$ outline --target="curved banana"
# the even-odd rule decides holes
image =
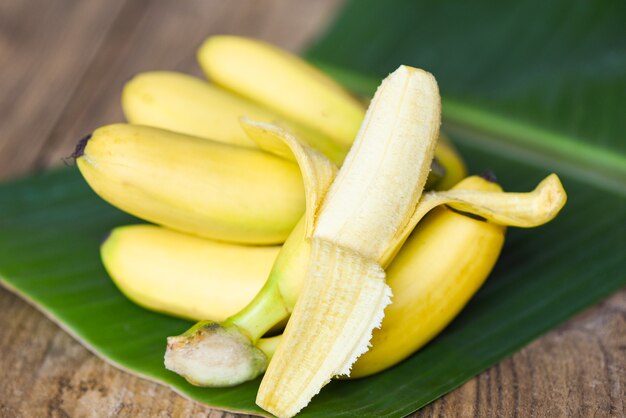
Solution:
[[[212,239],[242,243],[274,244],[283,242],[300,218],[306,207],[302,179],[297,165],[259,150],[238,147],[151,127],[122,124],[101,127],[80,143],[75,154],[80,171],[93,190],[108,202],[129,213],[155,223],[177,230]]]
[[[255,143],[245,134],[238,120],[244,116],[257,121],[277,123],[281,121],[300,138],[314,148],[322,152],[336,163],[341,163],[347,151],[331,139],[322,134],[292,123],[270,110],[198,78],[177,72],[157,71],[138,74],[126,83],[122,95],[122,105],[125,116],[130,123],[152,126],[227,143],[256,149]]]
[[[209,79],[214,83],[275,111],[287,118],[315,130],[319,131],[332,138],[347,151],[355,138],[364,115],[364,110],[361,104],[332,79],[300,58],[269,44],[256,40],[242,37],[221,35],[208,38],[198,50],[197,57],[201,67]]]
[[[122,95],[122,105],[126,118],[130,123],[156,127],[222,142],[256,149],[256,145],[245,133],[240,123],[240,118],[244,117],[261,122],[282,123],[299,138],[312,147],[320,151],[336,164],[341,164],[347,152],[344,146],[313,129],[308,129],[285,117],[219,87],[198,78],[177,72],[156,71],[138,74],[126,83]],[[428,187],[440,190],[448,189],[466,176],[466,168],[459,154],[442,134],[435,155],[440,166],[434,166],[429,181]],[[279,100],[284,94],[280,80],[274,76],[265,81],[275,92],[269,99]],[[354,125],[355,135],[365,112],[362,108],[360,119]],[[346,138],[345,142],[351,143],[353,139]],[[437,167],[441,168],[439,172],[434,171]]]
[[[140,224],[114,228],[101,246],[100,251],[103,264],[119,289],[130,299],[139,305],[156,311],[196,321],[207,318],[221,321],[236,313],[247,305],[261,289],[279,251],[280,246],[247,246],[209,240],[174,231],[156,225]]]
[[[239,122],[239,117],[246,116],[258,121],[271,122],[277,120],[276,115],[268,110],[196,77],[180,73],[164,71],[139,73],[125,84],[121,98],[123,112],[129,123],[152,126],[195,136],[207,138],[217,141],[256,149],[255,144],[244,132]]]
[[[407,358],[443,330],[462,309],[487,278],[496,262],[504,242],[505,227],[489,222],[477,220],[453,211],[445,207],[439,207],[434,209],[418,223],[416,228],[386,271],[388,284],[392,289],[394,296],[392,304],[387,307],[381,327],[373,331],[370,350],[363,354],[352,367],[350,378],[364,377],[384,370]]]

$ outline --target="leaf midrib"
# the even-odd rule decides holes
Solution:
[[[626,195],[626,156],[577,138],[534,126],[528,123],[495,113],[485,108],[454,98],[442,96],[443,118],[446,128],[450,128],[454,131],[466,133],[472,139],[464,138],[463,142],[471,146],[483,145],[493,147],[496,152],[505,153],[514,159],[532,163],[552,170],[559,168],[567,174],[595,187],[614,192],[620,195]],[[355,93],[371,96],[380,82],[378,78],[337,67],[321,61],[310,60],[316,65]],[[531,154],[542,157],[532,159]]]

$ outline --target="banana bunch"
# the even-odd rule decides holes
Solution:
[[[439,333],[455,317],[488,276],[499,255],[507,226],[533,227],[552,220],[567,200],[558,176],[551,174],[529,193],[506,193],[496,184],[478,176],[468,177],[459,153],[439,134],[440,102],[437,84],[431,74],[403,65],[383,81],[367,110],[331,79],[297,57],[261,42],[232,36],[210,37],[198,50],[199,63],[212,84],[177,72],[142,73],[125,84],[121,103],[129,123],[102,127],[80,142],[75,153],[79,169],[94,191],[114,206],[156,224],[117,227],[101,246],[101,258],[112,279],[124,294],[145,308],[200,321],[182,335],[168,338],[164,365],[199,386],[232,386],[265,374],[257,398],[258,405],[281,418],[296,415],[331,378],[342,375],[357,379],[383,370],[406,358]]]
[[[240,121],[242,117],[280,125],[337,164],[341,163],[360,126],[365,110],[359,102],[328,77],[302,60],[264,43],[236,37],[218,36],[209,39],[199,50],[198,59],[213,84],[184,74],[169,72],[151,72],[137,75],[125,85],[122,95],[122,108],[130,125],[113,125],[96,130],[88,140],[83,142],[76,152],[78,167],[88,183],[105,200],[128,213],[171,229],[215,240],[245,244],[273,245],[283,243],[304,212],[304,192],[298,167],[278,150],[263,151],[245,132]],[[446,140],[441,142],[429,183],[432,187],[447,188],[465,176],[465,166],[456,152]],[[237,67],[254,71],[234,71]]]

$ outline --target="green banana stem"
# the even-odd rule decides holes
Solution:
[[[300,281],[291,279],[292,275],[299,279],[307,262],[302,262],[301,257],[308,254],[304,238],[306,222],[305,216],[296,226],[283,246],[264,286],[250,303],[238,313],[229,318],[221,324],[211,321],[201,321],[180,336],[169,337],[165,360],[165,364],[167,368],[181,375],[194,385],[214,387],[231,386],[253,379],[265,371],[271,355],[264,354],[264,348],[273,347],[265,343],[258,344],[261,348],[255,346],[265,333],[288,318],[300,288]]]
[[[264,286],[255,297],[243,310],[227,319],[224,323],[234,325],[249,337],[252,342],[256,343],[264,334],[282,321],[288,318],[297,298],[299,287],[293,289],[288,285],[300,281],[291,279],[301,277],[307,261],[301,258],[308,256],[308,248],[305,243],[305,218],[304,216],[294,229],[280,251]]]
[[[234,325],[249,338],[252,343],[256,343],[261,337],[277,324],[287,318],[290,312],[287,308],[286,304],[282,297],[279,287],[270,275],[268,285],[264,286],[260,292],[255,296],[254,300],[238,313],[225,321],[224,326]]]
[[[282,334],[275,336],[261,339],[257,342],[256,347],[260,349],[264,354],[267,358],[269,362],[270,361],[278,346],[282,338]]]

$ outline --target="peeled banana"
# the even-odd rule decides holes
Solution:
[[[304,212],[305,200],[302,178],[296,164],[286,160],[258,150],[234,146],[152,127],[122,124],[100,127],[80,146],[76,154],[78,167],[85,179],[96,193],[108,202],[129,213],[176,230],[212,239],[240,243],[269,244],[282,243]]]

